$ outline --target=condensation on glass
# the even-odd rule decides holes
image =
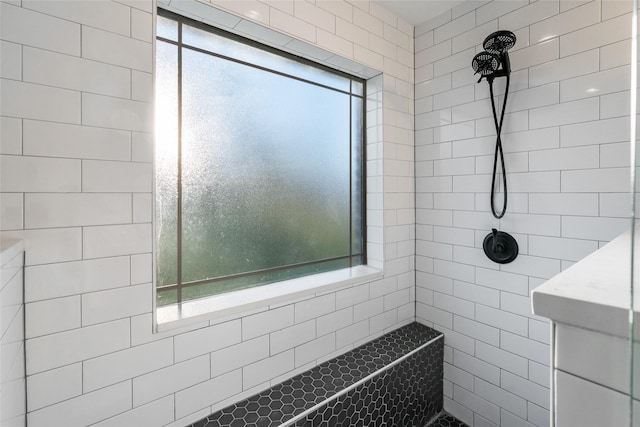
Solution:
[[[158,302],[160,306],[365,263],[365,184],[364,123],[365,119],[364,80],[324,67],[160,10],[157,22],[156,69],[156,145],[155,164],[156,242]]]

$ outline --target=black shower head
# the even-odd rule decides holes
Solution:
[[[506,30],[502,30],[494,32],[484,39],[483,46],[485,50],[491,53],[500,54],[504,53],[515,45],[516,41],[516,37],[514,33],[510,31]]]
[[[513,32],[506,30],[500,30],[489,35],[484,41],[483,46],[485,51],[478,54],[473,58],[472,65],[474,72],[482,74],[479,83],[484,76],[491,83],[495,77],[509,76],[511,71],[509,56],[507,51],[515,45],[516,41],[516,37]],[[502,69],[498,70],[501,65]]]
[[[488,52],[480,52],[473,57],[472,63],[472,67],[475,72],[475,74],[479,74],[484,77],[489,76],[495,73],[498,69],[500,65],[500,58],[496,54]]]

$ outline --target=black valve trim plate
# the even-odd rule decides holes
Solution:
[[[510,234],[492,229],[492,232],[486,236],[483,242],[483,249],[488,258],[497,263],[502,264],[506,264],[511,262],[516,259],[519,250],[517,242]]]

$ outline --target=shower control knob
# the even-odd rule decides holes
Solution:
[[[506,264],[512,262],[518,256],[518,245],[515,239],[508,233],[499,231],[494,228],[485,238],[483,242],[483,249],[488,258],[497,263],[502,264]]]

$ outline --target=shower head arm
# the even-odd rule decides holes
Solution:
[[[503,69],[502,69],[495,71],[495,72],[488,76],[484,76],[488,79],[490,78],[493,79],[499,77],[506,77],[510,75],[511,74],[507,71]]]
[[[485,78],[489,84],[492,84],[495,78],[500,77],[509,77],[510,73],[509,73],[504,70],[500,69],[487,76],[481,76],[477,83],[481,83],[482,78]]]
[[[495,78],[496,77],[505,77],[511,75],[511,70],[509,57],[508,53],[505,51],[500,54],[500,63],[501,67],[497,70],[492,73],[489,77]]]
[[[504,75],[510,74],[511,72],[510,61],[508,52],[506,50],[500,54],[500,57],[502,68],[501,72],[502,70],[505,74]]]

